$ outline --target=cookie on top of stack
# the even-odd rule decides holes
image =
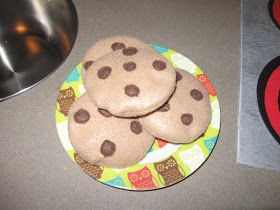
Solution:
[[[190,143],[204,133],[211,120],[211,109],[208,95],[204,87],[189,73],[180,69],[174,69],[171,63],[152,49],[149,45],[135,38],[127,36],[115,36],[97,42],[87,52],[83,60],[83,77],[86,93],[73,103],[69,112],[69,137],[74,148],[81,158],[92,164],[119,168],[123,168],[138,163],[147,153],[156,137],[174,143]]]

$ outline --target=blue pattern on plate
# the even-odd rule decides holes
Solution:
[[[70,73],[66,79],[66,80],[68,83],[78,81],[80,77],[80,73],[79,73],[77,68],[73,68],[75,69]]]
[[[107,184],[111,186],[125,187],[125,185],[123,179],[119,176],[117,176],[117,177],[111,180],[104,182]]]
[[[215,137],[214,137],[210,139],[204,140],[204,143],[209,152],[211,152],[217,140],[217,136]]]
[[[161,54],[168,51],[168,48],[155,44],[152,44],[152,47],[160,54]]]

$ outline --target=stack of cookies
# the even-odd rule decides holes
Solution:
[[[123,168],[138,163],[147,153],[154,141],[155,137],[173,143],[190,143],[196,139],[204,133],[211,120],[211,109],[208,95],[205,89],[196,78],[184,70],[176,69],[162,56],[157,53],[147,44],[135,38],[126,36],[116,36],[99,41],[90,48],[83,59],[83,77],[86,93],[74,102],[69,111],[69,134],[72,145],[81,158],[92,164],[118,168]]]

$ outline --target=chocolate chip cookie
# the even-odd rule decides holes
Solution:
[[[98,108],[91,102],[87,94],[86,93],[73,103],[69,111],[68,127],[70,140],[73,147],[80,157],[84,160],[92,164],[120,168],[127,167],[140,161],[146,154],[153,143],[154,137],[145,131],[141,123],[137,118],[131,119],[127,119],[114,117],[111,113],[106,110]]]
[[[96,105],[96,106],[107,110],[115,116],[126,117],[133,117],[147,114],[163,105],[168,99],[174,90],[176,83],[176,74],[174,69],[170,63],[162,56],[153,51],[132,47],[128,47],[121,50],[116,51],[100,58],[90,67],[86,77],[84,80],[85,87],[90,98]]]
[[[204,87],[196,78],[186,71],[180,69],[176,69],[176,78],[177,84],[176,89],[170,99],[161,107],[156,111],[142,118],[141,121],[144,127],[148,132],[157,137],[173,143],[189,143],[193,141],[203,134],[211,121],[211,108],[208,93]]]
[[[86,53],[83,59],[83,78],[85,78],[85,74],[88,69],[97,59],[101,57],[117,50],[121,50],[127,48],[132,48],[130,47],[137,48],[142,48],[150,50],[152,50],[152,48],[147,44],[140,40],[130,36],[115,36],[100,40],[97,42],[91,47],[89,49]]]

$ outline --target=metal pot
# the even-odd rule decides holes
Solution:
[[[60,64],[65,60],[72,48],[76,38],[78,27],[78,22],[77,13],[71,0],[0,0],[0,101],[16,95],[32,87],[37,84],[57,69]]]

